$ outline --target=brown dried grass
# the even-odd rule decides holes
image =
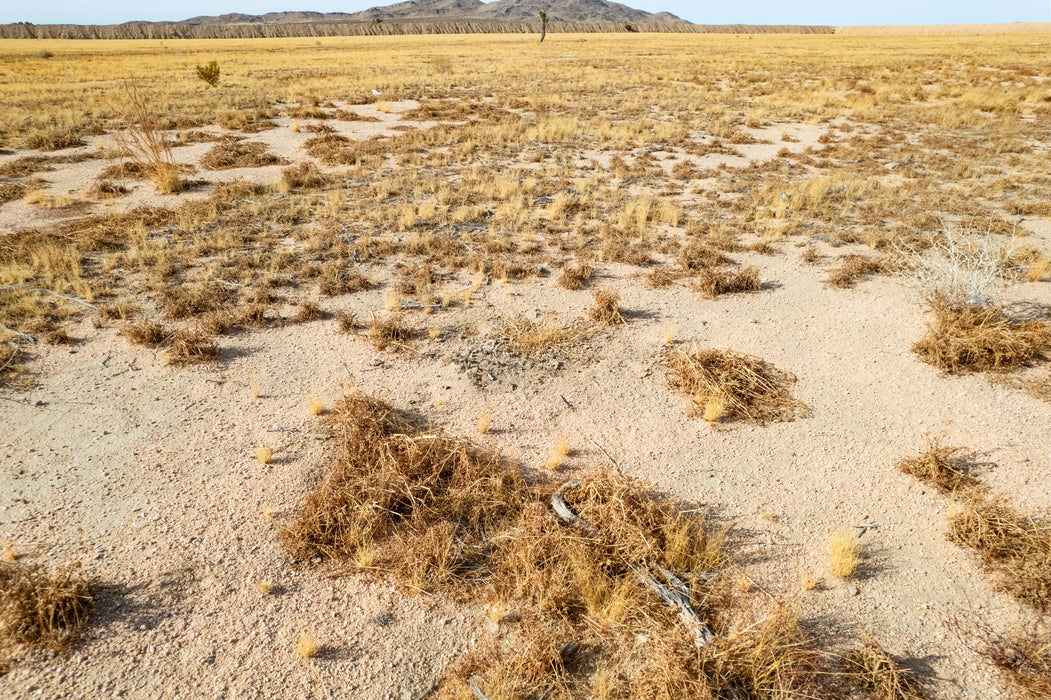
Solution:
[[[580,263],[578,264],[567,264],[563,269],[558,280],[558,284],[562,287],[569,290],[579,290],[584,288],[587,284],[593,272],[592,266],[586,263]]]
[[[951,512],[947,538],[956,544],[974,549],[988,568],[999,576],[1001,589],[1038,610],[1045,610],[1051,600],[1051,523],[1047,519],[1021,514],[1000,497],[988,497],[979,491],[973,491]]]
[[[708,298],[714,298],[724,294],[759,291],[761,287],[758,268],[750,266],[739,271],[702,269],[693,284],[693,289]]]
[[[296,559],[335,558],[354,569],[385,572],[407,588],[445,593],[457,599],[511,606],[494,621],[514,626],[461,661],[442,683],[442,692],[470,693],[473,685],[492,698],[536,696],[553,687],[570,696],[584,696],[594,684],[607,684],[611,673],[629,697],[674,697],[702,689],[716,697],[735,691],[739,697],[767,697],[771,692],[803,692],[814,683],[814,658],[792,612],[780,607],[756,619],[734,606],[720,606],[733,586],[723,584],[725,528],[713,526],[704,514],[677,502],[655,498],[637,483],[613,473],[588,474],[558,490],[580,521],[571,527],[557,517],[548,502],[555,488],[543,478],[530,484],[517,469],[467,440],[451,437],[375,399],[356,392],[342,400],[333,413],[333,429],[339,440],[339,456],[281,536]],[[676,615],[640,581],[638,571],[663,569],[680,578],[699,615],[706,619],[718,638],[700,651]],[[636,636],[644,631],[654,638],[640,650]]]
[[[896,268],[889,258],[883,257],[874,259],[859,255],[851,255],[846,257],[840,267],[831,270],[825,282],[828,286],[836,288],[850,288],[854,286],[860,281],[877,274],[885,274],[893,272]]]
[[[912,672],[902,666],[876,641],[865,636],[861,647],[847,652],[843,657],[843,669],[849,684],[859,687],[872,698],[880,700],[922,700],[929,696],[916,680]]]
[[[367,336],[379,350],[384,350],[392,346],[400,346],[412,339],[415,331],[406,324],[401,314],[391,314],[386,316],[374,315]]]
[[[1025,626],[1017,632],[1005,637],[992,635],[985,631],[983,647],[979,651],[1002,671],[1023,696],[1035,700],[1045,700],[1051,697],[1051,629],[1036,623]]]
[[[712,398],[723,400],[723,416],[732,419],[739,419],[756,424],[793,419],[805,411],[805,405],[789,394],[788,387],[796,381],[795,377],[774,367],[760,358],[729,350],[702,347],[694,340],[687,349],[674,352],[669,360],[669,377],[672,387],[694,400],[694,413],[701,414]]]
[[[201,159],[200,164],[205,168],[212,170],[218,170],[238,168],[253,168],[274,165],[283,165],[289,162],[285,159],[268,152],[265,144],[258,142],[249,142],[234,138],[228,138],[208,151]]]
[[[193,329],[180,329],[171,335],[171,344],[166,360],[169,364],[185,365],[217,360],[221,358],[222,354],[221,350],[209,336],[201,330]]]
[[[130,343],[153,348],[163,345],[171,336],[171,332],[161,325],[146,321],[126,324],[120,329],[120,334],[126,338]]]
[[[619,306],[620,296],[619,292],[615,290],[601,290],[595,293],[593,303],[588,312],[588,317],[595,323],[601,326],[618,325],[624,323],[625,319]]]
[[[973,452],[961,447],[951,447],[942,444],[928,437],[924,451],[921,455],[903,460],[897,465],[900,471],[915,477],[944,493],[979,487],[980,482],[972,473],[975,467],[976,456]]]
[[[999,306],[981,307],[967,304],[956,305],[936,300],[933,307],[934,321],[928,325],[927,332],[912,348],[924,361],[953,374],[975,371],[1003,370],[1028,364],[1043,357],[1043,353],[1051,347],[1051,324],[1041,320],[1017,322],[1010,319]]]
[[[10,643],[32,645],[44,645],[58,651],[74,638],[86,621],[93,601],[90,591],[91,584],[81,573],[78,565],[70,565],[50,571],[42,565],[0,561],[0,639]]]

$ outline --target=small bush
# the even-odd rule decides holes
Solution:
[[[578,264],[568,264],[564,267],[557,283],[562,287],[569,290],[579,290],[584,288],[588,282],[593,272],[592,266],[585,263]]]
[[[981,492],[974,492],[951,513],[947,538],[956,544],[974,549],[982,558],[987,567],[998,573],[1001,579],[1001,588],[1023,602],[1041,611],[1051,603],[1051,524],[1044,519],[1026,516],[1018,512],[1003,499],[985,497]]]
[[[827,285],[836,288],[850,288],[854,286],[860,281],[873,275],[892,272],[896,269],[888,258],[878,258],[874,259],[859,255],[851,255],[846,258],[840,267],[831,271],[829,276],[826,280]]]
[[[196,73],[199,79],[203,81],[213,88],[218,87],[220,80],[220,67],[215,59],[205,65],[196,65]]]

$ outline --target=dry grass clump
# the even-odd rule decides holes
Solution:
[[[593,267],[586,263],[580,263],[578,264],[567,264],[563,269],[558,280],[558,284],[562,287],[569,290],[579,290],[584,288],[587,284],[593,272]]]
[[[217,360],[221,358],[222,354],[221,349],[205,334],[201,330],[187,329],[179,329],[171,335],[171,345],[166,360],[169,364],[184,365]]]
[[[874,259],[859,255],[851,255],[846,257],[840,267],[831,270],[829,275],[825,282],[828,286],[838,288],[850,288],[854,286],[860,281],[873,275],[893,272],[896,268],[888,258],[878,258]]]
[[[391,314],[384,317],[373,315],[372,323],[367,334],[369,338],[378,349],[384,350],[391,346],[402,345],[412,339],[415,331],[406,324],[401,314]]]
[[[419,566],[420,580],[441,580],[456,569],[455,563],[440,559],[477,556],[484,550],[480,525],[492,537],[510,514],[520,510],[526,489],[520,475],[492,455],[466,441],[443,436],[439,431],[423,431],[412,418],[371,397],[356,393],[345,398],[333,409],[333,419],[340,433],[340,457],[302,506],[299,517],[282,533],[283,540],[296,558],[352,556],[359,547],[392,539],[391,546],[411,548],[383,561],[409,574]],[[409,551],[423,546],[420,562]]]
[[[1024,695],[1035,700],[1045,699],[1051,697],[1051,630],[1045,626],[1041,628],[1034,624],[1008,637],[997,637],[987,634],[984,645],[980,652],[1005,673],[1015,687],[1023,691]]]
[[[122,159],[127,159],[141,164],[146,175],[154,184],[160,194],[168,194],[178,192],[184,187],[167,138],[159,121],[152,115],[145,98],[138,91],[134,82],[127,80],[124,84],[125,102],[129,112],[123,117],[127,125],[123,130],[113,132],[113,138]]]
[[[859,566],[861,553],[857,535],[849,529],[843,529],[830,534],[828,541],[830,572],[838,578],[849,578],[855,574]]]
[[[370,571],[386,571],[406,586],[515,609],[513,615],[499,615],[498,624],[510,625],[509,634],[470,654],[442,683],[443,690],[470,692],[473,686],[490,697],[519,697],[542,694],[552,686],[571,696],[585,696],[593,687],[622,687],[622,697],[676,697],[705,686],[713,696],[764,697],[771,693],[804,691],[814,680],[813,656],[792,612],[779,607],[755,620],[741,608],[719,605],[734,587],[723,583],[725,529],[711,525],[705,515],[680,503],[656,499],[635,482],[613,473],[590,474],[557,489],[543,481],[529,485],[518,470],[466,440],[450,437],[373,398],[356,393],[345,398],[333,412],[340,455],[281,536],[297,560],[319,557],[346,559],[351,567],[367,560]],[[677,614],[653,590],[677,591],[692,607]],[[558,516],[553,506],[557,498],[566,514]],[[640,647],[639,633],[653,639]]]
[[[795,377],[774,367],[760,358],[733,351],[702,347],[694,340],[687,349],[674,352],[669,360],[670,380],[673,387],[694,400],[696,410],[704,412],[712,399],[722,399],[721,415],[757,424],[780,420],[790,420],[798,416],[806,407],[788,393],[788,387],[796,381]]]
[[[83,146],[85,143],[76,129],[72,127],[68,128],[58,128],[40,132],[33,134],[26,139],[24,146],[28,149],[46,151],[53,151]]]
[[[44,566],[2,560],[0,564],[0,639],[15,644],[41,644],[57,650],[73,639],[86,621],[92,604],[89,581],[84,578],[76,565],[70,565],[50,572]]]
[[[945,493],[976,487],[981,483],[972,473],[975,463],[975,454],[965,448],[945,446],[928,437],[924,452],[918,456],[902,460],[898,465],[900,471],[915,477]]]
[[[158,301],[165,316],[174,320],[184,319],[194,316],[216,311],[221,309],[221,304],[227,299],[227,291],[216,283],[192,287],[175,286],[164,289],[160,295]]]
[[[248,142],[235,138],[228,138],[208,151],[202,158],[200,162],[203,167],[212,170],[217,170],[239,168],[252,168],[287,164],[288,160],[267,152],[265,144],[258,142]]]
[[[710,246],[697,241],[693,241],[683,248],[679,255],[678,262],[685,270],[696,271],[730,264],[734,261]]]
[[[131,343],[153,348],[163,345],[171,336],[171,332],[161,325],[147,321],[136,323],[131,323],[124,325],[119,332]]]
[[[954,543],[974,549],[988,568],[999,575],[1001,588],[1028,605],[1041,610],[1046,609],[1051,599],[1051,523],[1045,519],[1023,515],[1001,498],[987,497],[980,492],[973,492],[951,512],[947,538]]]
[[[0,386],[5,378],[16,373],[20,370],[19,361],[21,357],[21,350],[17,344],[12,341],[0,341]]]
[[[498,333],[499,337],[507,341],[509,349],[514,353],[523,355],[535,352],[542,352],[562,348],[577,342],[591,334],[589,329],[561,325],[549,320],[516,320],[509,320]]]
[[[595,293],[593,305],[588,309],[588,315],[591,320],[600,326],[618,325],[624,323],[625,319],[619,306],[620,295],[618,291],[608,290],[602,290]]]
[[[290,189],[313,189],[321,187],[327,183],[328,179],[317,167],[313,162],[306,161],[282,170],[281,182]]]
[[[994,306],[984,307],[968,304],[951,304],[943,300],[933,305],[934,321],[928,325],[927,332],[912,348],[924,361],[953,374],[975,371],[1002,370],[1027,364],[1043,357],[1043,353],[1051,347],[1051,324],[1041,320],[1017,322],[1009,319],[1001,307]]]
[[[873,698],[879,700],[922,700],[928,696],[909,670],[903,667],[888,654],[879,643],[865,636],[861,647],[847,652],[843,657],[844,672],[850,684],[859,687]]]
[[[322,266],[319,283],[319,292],[326,296],[334,296],[368,290],[375,287],[375,283],[370,279],[361,273],[347,269],[345,264],[340,261],[333,261]]]
[[[23,197],[27,192],[27,186],[23,183],[9,183],[0,183],[0,203],[17,200]]]
[[[296,313],[292,316],[291,321],[294,323],[304,323],[328,318],[328,313],[324,311],[314,302],[303,302],[299,307]]]
[[[693,288],[707,298],[714,298],[723,294],[760,291],[761,287],[758,268],[750,266],[738,271],[702,269],[693,284]]]

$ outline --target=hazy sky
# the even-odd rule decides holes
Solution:
[[[836,0],[814,0],[810,2],[787,2],[783,0],[753,0],[735,3],[713,0],[703,3],[684,0],[629,0],[624,4],[652,12],[669,11],[696,23],[805,24],[841,25],[1034,22],[1051,22],[1051,0],[882,0],[859,2]],[[0,0],[0,23],[23,21],[42,23],[106,24],[135,20],[179,20],[199,15],[214,15],[232,12],[259,14],[270,11],[303,10],[353,12],[388,3],[383,0],[156,0],[145,5],[139,0],[104,0],[100,2],[85,2],[81,0],[38,0],[31,2]],[[553,7],[559,0],[551,0]]]

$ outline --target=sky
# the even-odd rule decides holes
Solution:
[[[813,0],[809,2],[787,2],[783,0],[744,0],[736,3],[713,0],[704,3],[686,0],[628,0],[624,4],[651,12],[668,11],[695,23],[714,24],[795,24],[848,25],[998,23],[1017,22],[1051,22],[1051,0],[884,0],[857,2],[838,0]],[[108,24],[136,20],[175,21],[199,15],[215,15],[233,12],[260,14],[270,11],[309,10],[324,12],[354,12],[389,3],[384,0],[167,0],[154,0],[144,6],[141,0],[104,0],[98,3],[79,0],[37,0],[29,4],[12,0],[0,0],[0,23],[27,21],[35,23]]]

